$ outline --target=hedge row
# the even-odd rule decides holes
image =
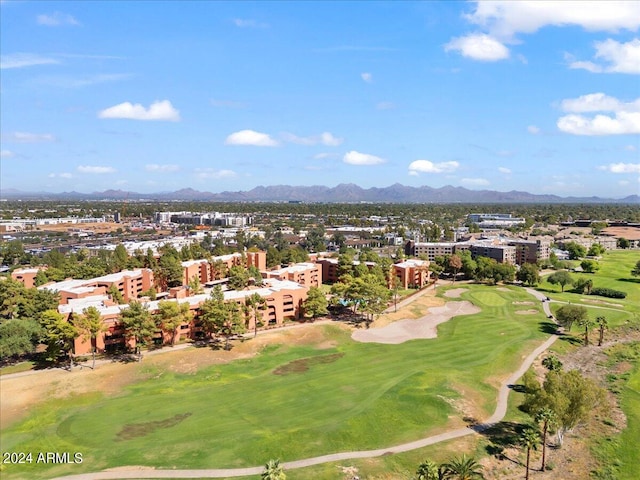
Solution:
[[[591,295],[596,295],[611,298],[616,298],[620,299],[625,298],[627,294],[624,292],[609,288],[597,287],[599,288],[592,288]]]

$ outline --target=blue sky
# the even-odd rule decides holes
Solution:
[[[259,185],[328,185],[353,182],[363,187],[392,185],[462,186],[466,188],[620,198],[640,191],[640,2],[487,2],[340,2],[100,1],[73,2],[0,0],[0,68],[1,187],[32,191],[101,191],[111,188],[145,192],[170,191],[188,187],[205,191],[246,190]]]

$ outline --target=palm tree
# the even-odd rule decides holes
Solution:
[[[539,423],[542,423],[542,458],[541,471],[545,472],[546,462],[546,444],[547,434],[550,426],[554,425],[556,423],[557,419],[554,411],[547,407],[545,407],[538,411],[535,418]]]
[[[482,473],[482,466],[476,462],[476,460],[463,454],[460,458],[455,458],[442,466],[443,476],[442,474],[442,479],[461,480],[485,479]]]
[[[602,346],[602,345],[604,338],[604,332],[607,328],[608,327],[608,323],[607,319],[603,316],[599,316],[596,318],[596,322],[599,327],[599,341],[598,346]]]
[[[265,468],[261,475],[261,480],[286,480],[286,475],[283,468],[280,464],[280,460],[278,459],[274,460],[272,459],[265,464]]]
[[[585,329],[584,334],[584,346],[590,345],[589,344],[589,330],[594,324],[593,320],[589,317],[588,316],[584,316],[578,320],[578,325],[584,328]]]
[[[539,432],[535,428],[529,427],[525,429],[520,438],[521,445],[525,447],[527,452],[526,463],[526,473],[525,480],[529,480],[529,473],[530,457],[531,449],[537,449],[540,439]]]
[[[443,473],[443,469],[433,462],[429,460],[426,460],[419,465],[416,474],[416,480],[441,480]]]

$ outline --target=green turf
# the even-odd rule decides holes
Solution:
[[[638,448],[638,443],[640,439],[640,365],[636,365],[635,371],[630,378],[623,392],[622,399],[622,407],[627,417],[627,428],[622,432],[616,453],[620,461],[619,474],[620,472],[619,480],[637,480],[640,476],[640,448]]]
[[[163,468],[217,468],[261,465],[271,457],[286,461],[353,449],[370,449],[414,440],[444,429],[451,415],[459,415],[446,400],[458,398],[457,387],[474,391],[480,407],[487,415],[495,408],[496,389],[481,379],[509,373],[522,357],[546,336],[541,325],[546,319],[541,315],[515,315],[513,302],[532,300],[521,288],[499,293],[503,305],[483,308],[482,314],[458,317],[440,326],[438,339],[410,341],[399,345],[364,344],[351,341],[349,335],[335,327],[321,326],[336,343],[336,347],[322,351],[309,346],[272,346],[257,357],[202,369],[191,376],[156,370],[142,363],[131,367],[145,369],[153,378],[133,385],[116,397],[107,398],[96,395],[77,396],[63,402],[50,402],[36,409],[28,419],[2,432],[3,451],[83,451],[83,465],[59,466],[33,465],[29,468],[8,466],[5,478],[43,478],[56,474],[98,470],[121,465],[151,465]],[[471,285],[462,298],[492,298],[492,287]]]

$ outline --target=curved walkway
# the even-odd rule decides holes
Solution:
[[[342,452],[282,463],[283,469],[296,469],[330,462],[364,458],[378,457],[383,455],[400,453],[421,448],[441,442],[481,432],[493,426],[505,417],[508,405],[508,397],[511,387],[527,370],[538,356],[552,345],[557,339],[558,335],[553,335],[525,358],[520,367],[503,382],[499,390],[496,408],[494,412],[484,423],[468,427],[453,430],[407,443],[373,450]],[[263,466],[231,469],[169,470],[160,470],[142,467],[124,467],[106,471],[58,477],[52,480],[96,480],[182,478],[223,478],[259,475],[264,470]],[[543,302],[543,309],[547,315],[551,315],[546,296],[532,289],[526,288],[527,292]]]

